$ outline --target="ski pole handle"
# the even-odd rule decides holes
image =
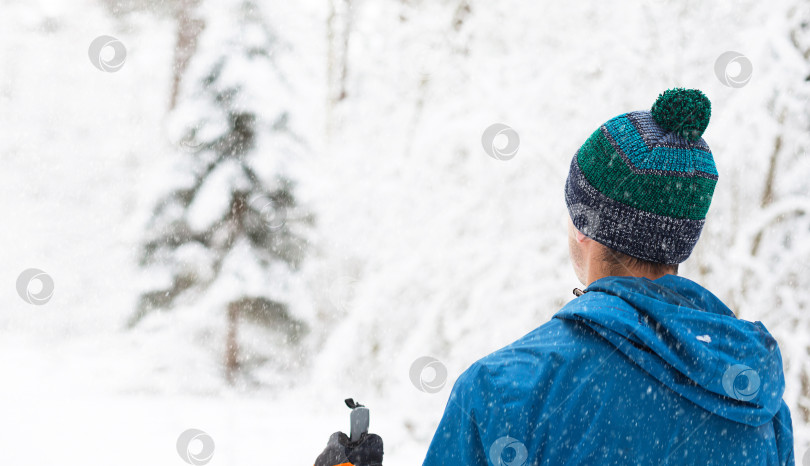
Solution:
[[[361,404],[355,402],[350,398],[345,401],[348,407],[352,409],[350,416],[350,442],[358,442],[364,433],[368,433],[370,418],[369,409]]]

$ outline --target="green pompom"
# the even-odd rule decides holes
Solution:
[[[698,89],[672,88],[659,95],[651,110],[652,118],[666,131],[675,133],[689,140],[698,140],[705,130],[709,122],[711,114],[711,104],[708,98]]]

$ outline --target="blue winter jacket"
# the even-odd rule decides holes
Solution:
[[[553,319],[512,344],[477,361],[457,379],[423,465],[552,465],[607,464],[794,465],[791,417],[782,397],[785,389],[781,355],[776,342],[761,323],[739,320],[715,295],[688,279],[668,274],[656,280],[631,277],[607,277],[596,281],[557,313]]]

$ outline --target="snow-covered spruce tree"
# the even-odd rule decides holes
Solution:
[[[129,325],[135,326],[155,311],[193,304],[195,312],[215,314],[214,320],[227,327],[224,361],[225,375],[231,383],[238,376],[251,376],[251,369],[269,364],[282,371],[298,360],[295,348],[307,327],[295,305],[295,276],[306,250],[305,226],[311,223],[311,217],[300,212],[294,192],[295,186],[287,170],[290,160],[299,155],[301,144],[288,125],[290,105],[284,77],[274,58],[279,43],[251,1],[225,2],[208,11],[194,12],[205,20],[205,28],[180,88],[177,106],[170,116],[170,132],[180,140],[183,150],[175,173],[171,173],[170,186],[156,206],[144,242],[141,262],[160,284],[141,295]]]

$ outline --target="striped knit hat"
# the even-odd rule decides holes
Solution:
[[[709,147],[701,137],[709,122],[711,111],[710,101],[700,90],[676,88],[665,91],[659,96],[650,111],[635,111],[620,115],[606,122],[589,137],[573,158],[565,188],[566,204],[575,227],[588,237],[615,250],[639,259],[666,264],[678,264],[687,259],[698,241],[712,197],[718,175]]]

